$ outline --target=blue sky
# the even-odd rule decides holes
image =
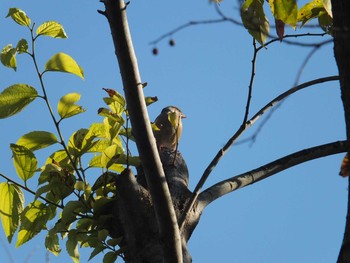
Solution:
[[[149,83],[144,93],[148,96],[158,96],[159,102],[149,107],[150,119],[154,119],[164,106],[173,105],[180,107],[187,117],[184,121],[184,129],[179,148],[187,162],[189,168],[191,189],[195,186],[204,170],[216,153],[239,127],[243,118],[250,75],[253,50],[251,37],[244,28],[227,23],[194,26],[183,30],[172,36],[177,43],[173,48],[168,45],[169,37],[157,45],[160,54],[153,57],[151,41],[184,23],[219,18],[213,6],[206,1],[196,0],[184,3],[152,1],[131,1],[128,10],[129,22],[141,73],[142,80]],[[189,243],[190,252],[194,262],[241,262],[278,263],[335,262],[342,240],[346,213],[347,191],[347,180],[337,176],[343,153],[306,163],[219,199],[206,209]],[[52,73],[45,76],[48,94],[54,109],[60,97],[67,93],[76,92],[82,94],[80,105],[87,109],[87,113],[62,122],[63,135],[67,138],[77,129],[89,127],[91,123],[101,121],[96,110],[103,105],[104,87],[116,89],[122,93],[122,87],[109,29],[107,21],[95,11],[104,7],[97,1],[65,0],[52,2],[39,0],[29,2],[3,0],[0,4],[0,48],[10,43],[16,44],[20,38],[29,38],[29,32],[5,17],[10,7],[22,8],[37,25],[50,19],[62,23],[68,35],[66,40],[42,38],[37,42],[37,56],[42,69],[47,60],[56,52],[64,52],[72,56],[85,71],[85,81],[68,74]],[[255,143],[235,146],[227,153],[207,181],[205,188],[217,182],[252,169],[299,150],[345,138],[345,130],[338,82],[329,82],[300,91],[286,100],[259,134]],[[251,108],[252,115],[273,98],[293,86],[298,71],[310,49],[277,42],[259,52]],[[12,118],[0,120],[0,172],[16,179],[11,159],[9,144],[17,141],[20,136],[33,130],[55,131],[42,100],[37,100],[25,110]],[[332,44],[325,45],[312,57],[302,73],[300,82],[337,74]],[[30,242],[15,250],[14,244],[0,244],[1,262],[11,262],[5,251],[6,246],[15,262],[45,262],[44,235],[39,235]],[[27,83],[40,89],[29,56],[17,56],[18,66],[17,72],[0,66],[0,91],[15,83]],[[239,19],[236,1],[226,1],[219,6],[226,15]],[[62,243],[63,251],[58,258],[50,254],[50,262],[70,262]],[[322,38],[297,38],[292,41],[315,43],[328,39],[326,35]],[[36,153],[40,165],[55,147]],[[81,249],[81,262],[86,262],[91,250]],[[247,138],[254,133],[261,120],[244,134],[243,138]],[[287,29],[287,34],[299,33],[307,31]],[[27,204],[34,198],[30,195],[25,194]],[[35,188],[37,181],[34,177],[29,184]],[[0,230],[0,240],[7,240]],[[100,256],[91,262],[101,262]],[[298,1],[300,7],[306,1]]]

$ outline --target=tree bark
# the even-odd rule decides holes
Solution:
[[[182,257],[181,240],[175,212],[172,203],[171,198],[158,152],[149,119],[142,89],[142,84],[129,30],[126,12],[127,7],[123,0],[104,0],[106,11],[102,13],[107,17],[110,27],[120,70],[122,78],[124,91],[127,103],[127,107],[136,143],[151,196],[159,233],[160,242],[163,252],[164,262],[182,262]]]
[[[334,52],[339,72],[341,92],[341,97],[343,104],[345,119],[347,140],[349,141],[350,137],[350,14],[350,0],[332,0],[332,9],[334,25]],[[346,226],[342,245],[337,262],[340,263],[345,263],[350,262],[350,194],[348,200],[348,210],[346,220]],[[349,144],[348,146],[347,152],[350,153]],[[349,189],[350,187],[350,177],[349,179]]]

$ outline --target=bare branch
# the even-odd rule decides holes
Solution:
[[[129,114],[137,147],[139,152],[148,185],[154,206],[160,236],[165,258],[165,262],[182,262],[182,254],[181,241],[176,216],[160,159],[156,145],[146,107],[137,61],[132,42],[126,12],[126,5],[123,0],[105,0],[106,15],[110,26],[123,84]]]
[[[202,210],[213,201],[223,196],[224,195],[262,180],[267,178],[282,171],[305,162],[330,155],[348,151],[347,150],[347,141],[340,141],[309,148],[289,155],[253,170],[220,182],[212,186],[201,193],[198,198],[198,204],[196,208]]]
[[[213,170],[224,155],[229,149],[246,130],[250,127],[265,113],[271,108],[285,98],[298,91],[307,87],[315,85],[323,82],[339,80],[339,76],[333,76],[329,77],[321,78],[304,83],[290,89],[280,95],[271,101],[258,111],[252,118],[242,125],[236,132],[226,143],[223,148],[220,149],[208,166],[196,186],[190,201],[187,204],[186,208],[179,221],[180,229],[181,230],[186,220],[186,217],[188,213],[192,208],[205,182]]]

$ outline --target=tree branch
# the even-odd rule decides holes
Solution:
[[[187,214],[192,208],[205,182],[213,170],[219,162],[224,155],[229,149],[246,130],[250,127],[266,112],[275,105],[290,95],[300,90],[313,85],[329,81],[339,80],[339,76],[331,76],[329,77],[321,78],[306,82],[290,89],[280,95],[271,101],[267,104],[255,114],[252,118],[242,125],[236,132],[218,152],[214,158],[210,163],[204,172],[197,185],[190,200],[187,204],[186,208],[179,221],[180,229],[181,230],[185,223]]]
[[[181,241],[175,213],[172,205],[171,198],[158,152],[149,119],[142,89],[142,84],[138,68],[137,60],[134,51],[128,24],[126,13],[126,6],[123,0],[104,0],[106,10],[105,14],[108,20],[110,26],[123,84],[128,110],[133,131],[142,164],[154,206],[156,217],[158,224],[160,237],[164,252],[165,262],[182,262],[182,258]]]
[[[347,151],[347,141],[339,141],[302,150],[274,161],[258,168],[220,182],[210,187],[201,193],[198,198],[198,204],[196,208],[201,211],[209,204],[222,196],[249,185],[253,184],[269,177],[282,171],[305,162],[330,155]]]

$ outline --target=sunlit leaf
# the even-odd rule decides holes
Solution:
[[[15,84],[5,89],[0,95],[0,119],[8,117],[13,115],[21,111],[29,104],[38,96],[36,89],[28,85],[24,84]]]
[[[264,0],[248,0],[244,2],[241,8],[241,16],[243,24],[250,34],[262,45],[265,43],[269,33],[270,28],[268,20],[264,13],[263,6]]]
[[[21,39],[17,44],[16,49],[19,54],[24,53],[28,51],[28,43],[26,39]]]
[[[106,168],[105,163],[102,163],[101,159],[102,155],[96,155],[91,159],[89,163],[89,167],[96,168]],[[125,169],[123,165],[121,164],[113,163],[107,168],[110,170],[118,172],[122,172]]]
[[[103,166],[103,167],[107,168],[111,166],[112,164],[116,162],[117,158],[123,153],[123,149],[115,144],[114,144],[105,149],[106,150],[102,153],[101,162]]]
[[[324,7],[326,11],[331,18],[333,18],[332,11],[332,9],[331,0],[323,0]]]
[[[30,150],[33,151],[47,147],[58,142],[57,137],[53,134],[49,132],[43,131],[33,131],[22,136],[15,144],[24,146]]]
[[[72,57],[64,53],[57,53],[46,63],[45,67],[45,71],[55,71],[69,73],[76,75],[84,79],[84,74],[83,70]]]
[[[154,97],[145,97],[146,106],[148,106],[158,101],[158,99],[155,95]]]
[[[301,26],[305,25],[307,22],[314,18],[318,17],[320,14],[320,12],[325,11],[325,9],[322,0],[314,0],[304,5],[298,12],[297,21],[302,23]]]
[[[55,38],[67,38],[67,36],[62,25],[57,22],[53,21],[49,21],[42,24],[37,28],[36,33],[38,36],[41,35],[49,36]]]
[[[16,185],[9,183],[2,182],[4,183],[0,183],[0,217],[5,234],[9,242],[11,242],[14,234],[17,229],[20,222],[20,215],[23,210],[24,204],[24,197],[23,193],[20,188]]]
[[[82,108],[82,106],[76,105],[75,102],[79,101],[81,96],[80,94],[76,93],[70,93],[63,96],[58,103],[57,108],[59,114],[62,120],[63,119],[68,118],[81,113],[85,112],[85,109]]]
[[[38,162],[35,156],[32,151],[23,146],[14,144],[11,144],[10,147],[12,151],[13,156],[12,156],[15,168],[18,175],[22,180],[26,181],[32,177],[36,171],[37,169]]]
[[[31,21],[29,17],[27,16],[25,12],[18,8],[10,8],[8,13],[6,17],[11,17],[14,21],[20,25],[29,27],[31,23]]]
[[[1,63],[5,66],[14,69],[16,72],[17,67],[16,56],[17,49],[12,47],[11,43],[2,49],[0,57]]]
[[[283,21],[286,24],[288,24],[294,28],[296,27],[297,21],[298,8],[296,0],[269,0],[269,2],[273,16],[275,17],[275,19]]]
[[[46,224],[50,216],[50,209],[44,204],[41,201],[37,200],[28,205],[24,210],[21,215],[21,224],[16,244],[16,247],[18,247],[30,240],[42,230],[46,228]]]

